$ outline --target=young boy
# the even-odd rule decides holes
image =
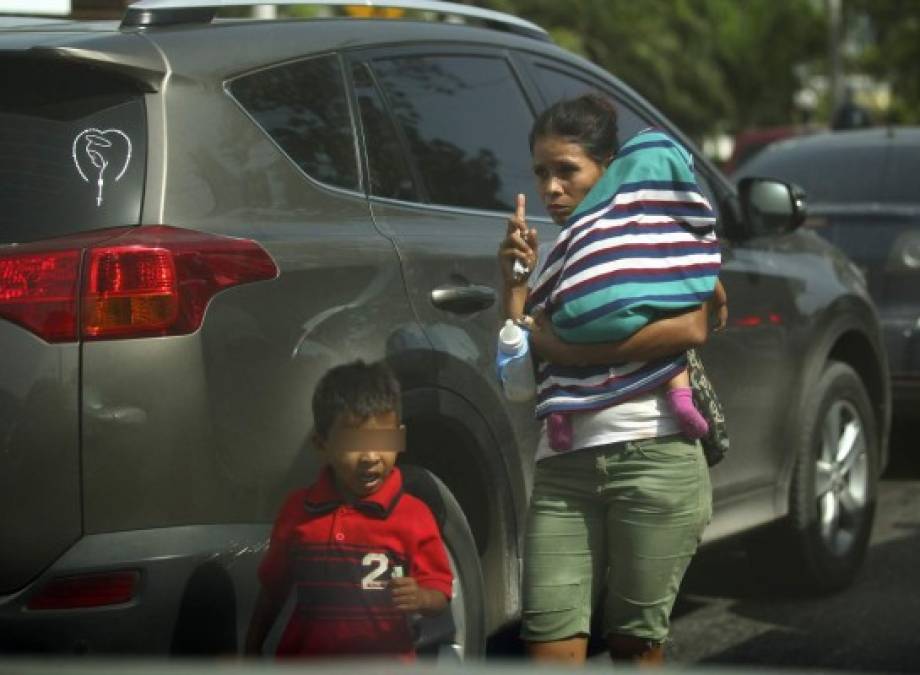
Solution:
[[[403,492],[401,472],[394,465],[405,444],[405,428],[401,423],[399,383],[386,365],[358,361],[328,370],[317,386],[312,400],[315,428],[313,442],[326,464],[317,482],[288,496],[274,524],[268,550],[259,567],[261,589],[247,634],[246,654],[258,654],[290,591],[296,592],[296,606],[276,651],[279,656],[385,655],[414,656],[409,614],[436,614],[445,608],[451,596],[452,575],[443,541],[431,511],[421,500]]]

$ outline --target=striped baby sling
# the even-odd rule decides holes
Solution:
[[[721,260],[715,229],[716,215],[696,182],[690,153],[668,135],[651,128],[635,135],[624,144],[606,171],[571,215],[545,260],[527,301],[527,312],[543,309],[561,340],[574,343],[596,343],[622,340],[668,312],[695,307],[713,295]],[[651,362],[578,367],[563,367],[541,362],[537,372],[537,418],[553,413],[604,409],[659,387],[687,366],[685,354]]]

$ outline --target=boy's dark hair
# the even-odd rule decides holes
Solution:
[[[335,367],[325,373],[315,388],[312,401],[315,433],[322,438],[326,438],[337,416],[344,413],[363,420],[371,416],[392,411],[401,419],[401,389],[397,379],[389,367],[383,361],[367,364],[362,359]]]
[[[538,115],[529,134],[529,142],[531,153],[538,138],[549,136],[559,136],[567,138],[581,145],[587,155],[600,164],[605,164],[619,150],[618,131],[618,118],[616,108],[608,99],[597,93],[590,93],[575,98],[558,101]]]

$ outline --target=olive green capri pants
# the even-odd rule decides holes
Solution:
[[[659,642],[668,636],[670,614],[683,576],[711,516],[711,489],[708,470],[699,445],[678,435],[587,448],[537,462],[525,541],[522,638],[535,643],[589,635],[592,610],[603,597],[605,635],[618,634]]]

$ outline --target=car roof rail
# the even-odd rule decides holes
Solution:
[[[428,12],[449,17],[456,17],[481,22],[488,27],[546,41],[552,41],[547,32],[536,24],[512,15],[469,5],[438,0],[313,0],[305,2],[301,0],[278,0],[266,3],[255,0],[140,0],[128,6],[121,24],[121,28],[140,28],[193,23],[210,23],[220,9],[229,8],[252,7],[266,5],[282,6],[303,5],[332,7],[357,6],[372,8],[389,8]]]

